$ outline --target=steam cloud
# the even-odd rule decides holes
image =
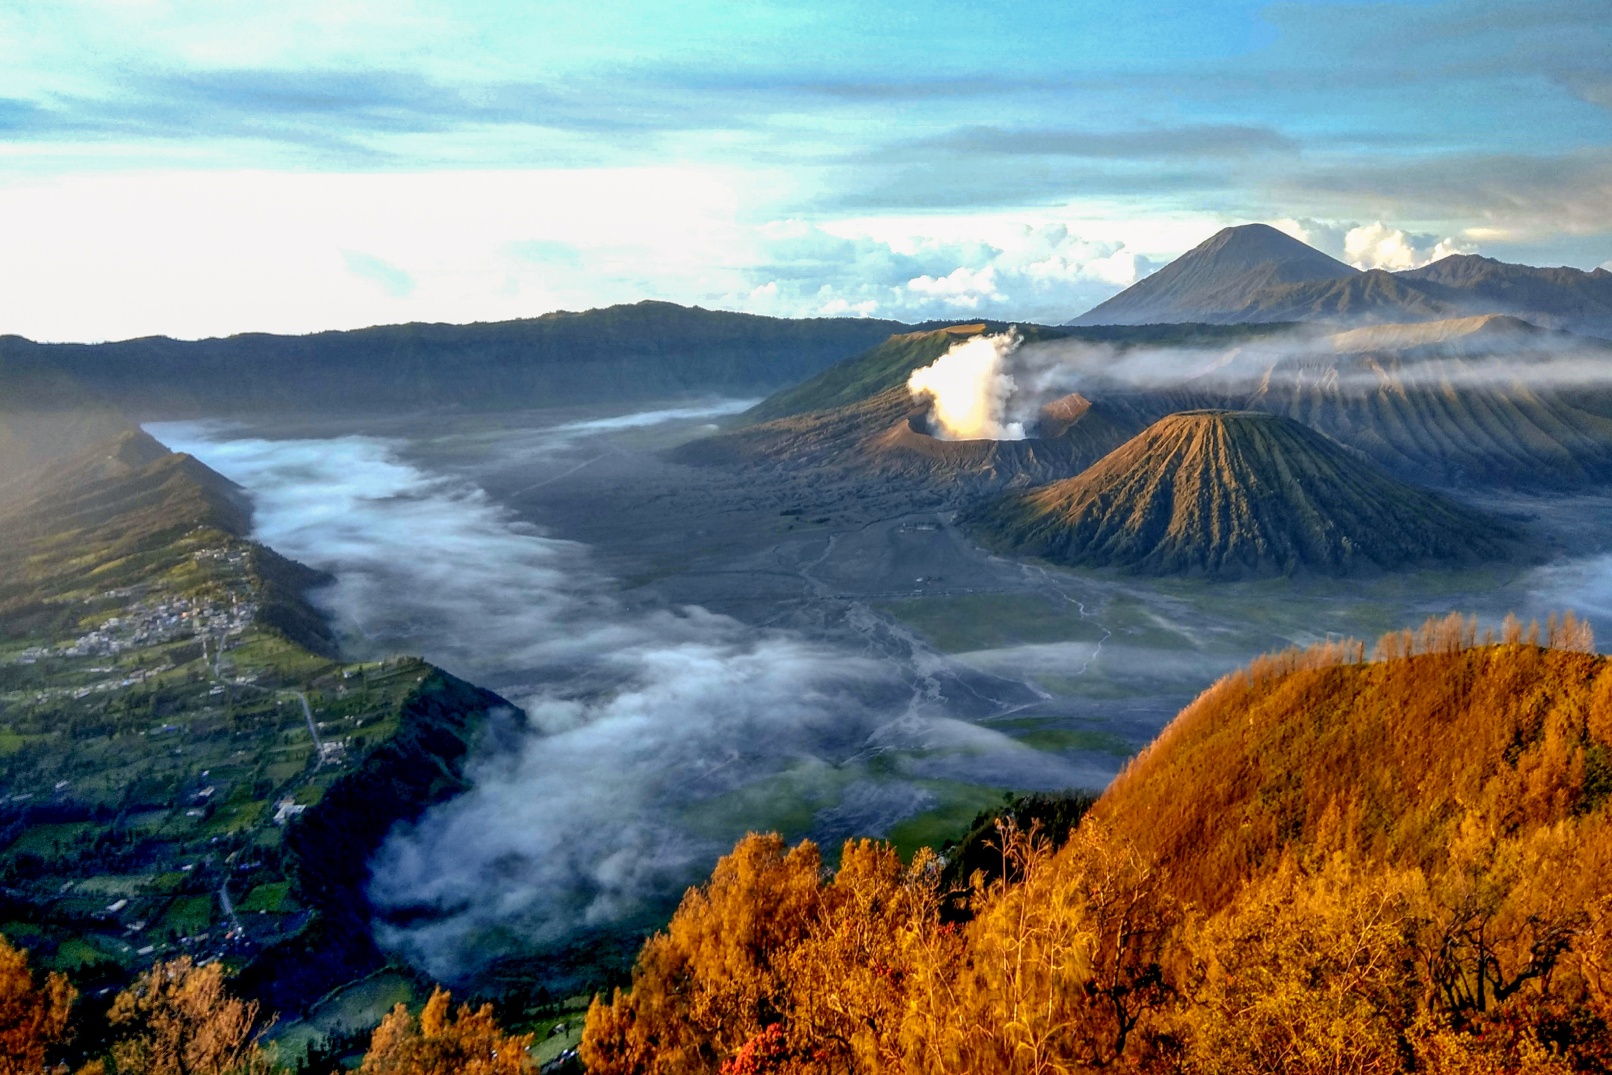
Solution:
[[[1014,377],[1005,370],[1009,359],[1023,343],[1016,330],[1001,334],[976,336],[952,346],[946,353],[929,366],[914,371],[908,379],[908,388],[915,399],[928,398],[931,402],[931,432],[945,440],[1017,440],[1026,438],[1023,422],[1003,421],[1003,414],[1016,389]]]
[[[698,607],[641,610],[624,607],[581,545],[551,537],[519,520],[463,478],[432,474],[404,460],[400,443],[361,435],[319,440],[266,440],[215,426],[170,422],[150,430],[174,449],[191,452],[253,492],[258,537],[289,556],[333,572],[339,581],[320,597],[361,650],[414,652],[510,698],[526,711],[532,732],[514,752],[481,758],[472,773],[473,789],[394,835],[373,864],[371,899],[387,919],[378,939],[437,977],[452,981],[509,952],[553,951],[625,936],[650,924],[746,830],[806,812],[813,835],[826,840],[879,832],[934,803],[924,782],[937,778],[1030,787],[1092,786],[1108,776],[1019,744],[1004,735],[947,715],[932,668],[895,664],[781,631],[758,630]],[[730,404],[704,411],[656,412],[554,426],[520,448],[536,474],[562,471],[580,441],[615,430],[733,410]],[[916,752],[875,772],[862,763],[872,755]]]

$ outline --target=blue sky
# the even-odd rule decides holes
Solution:
[[[14,0],[0,9],[0,221],[8,256],[0,276],[0,330],[53,340],[307,330],[403,320],[487,320],[650,297],[791,316],[842,313],[913,319],[980,315],[1063,321],[1231,222],[1269,220],[1359,265],[1407,266],[1458,249],[1536,263],[1591,266],[1612,260],[1612,6],[1602,0],[1227,3],[1056,2],[570,3],[121,0]]]

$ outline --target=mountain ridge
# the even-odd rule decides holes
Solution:
[[[154,337],[98,344],[38,343],[14,336],[0,337],[0,377],[9,389],[0,411],[59,411],[90,406],[114,407],[143,421],[236,414],[448,408],[503,409],[701,394],[758,395],[797,382],[910,326],[900,322],[857,318],[786,319],[648,301],[579,312],[562,311],[526,319],[458,325],[421,322],[290,336],[256,333],[193,341]]]

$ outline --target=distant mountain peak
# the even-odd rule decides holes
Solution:
[[[1266,224],[1250,224],[1225,228],[1163,268],[1072,321],[1069,325],[1126,324],[1239,320],[1236,314],[1262,293],[1281,286],[1348,279],[1359,275],[1359,271]]]
[[[1396,274],[1399,279],[1415,286],[1438,288],[1474,312],[1513,313],[1543,326],[1597,336],[1612,337],[1612,274],[1601,268],[1588,271],[1568,266],[1540,267],[1508,263],[1473,253],[1448,256],[1426,266]]]
[[[1211,259],[1223,266],[1253,266],[1272,262],[1295,261],[1314,266],[1326,275],[1314,278],[1328,278],[1350,275],[1356,270],[1272,226],[1256,223],[1224,228],[1179,259]]]
[[[1544,327],[1612,338],[1612,273],[1606,269],[1544,268],[1507,263],[1479,254],[1452,254],[1420,268],[1391,272],[1383,269],[1357,270],[1268,225],[1250,224],[1224,229],[1130,288],[1066,323],[1073,326],[1191,323],[1229,324],[1328,321],[1355,325],[1445,319],[1490,313],[1515,315]]]

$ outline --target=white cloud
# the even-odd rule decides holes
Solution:
[[[1271,226],[1325,253],[1341,259],[1344,254],[1345,237],[1354,224],[1341,224],[1304,218],[1298,219],[1286,218],[1268,221]]]
[[[1448,237],[1439,239],[1429,235],[1414,235],[1402,229],[1391,229],[1381,222],[1351,228],[1344,237],[1345,260],[1360,269],[1380,268],[1395,271],[1417,268],[1453,254],[1476,252],[1476,245]]]
[[[823,304],[818,311],[821,316],[836,317],[848,316],[859,317],[870,317],[876,315],[878,308],[877,300],[865,300],[861,302],[853,303],[841,298],[834,298]]]
[[[1000,302],[1005,298],[996,288],[995,269],[990,265],[976,271],[960,266],[945,276],[937,278],[926,274],[909,280],[905,286],[910,291],[941,298],[948,306],[971,310],[979,308],[984,302]]]
[[[43,340],[99,340],[161,334],[190,338],[253,331],[297,333],[413,320],[459,322],[506,319],[650,298],[782,316],[874,316],[913,320],[968,315],[1041,322],[1064,321],[1149,272],[1160,263],[1116,237],[1123,221],[1095,222],[1102,239],[1089,239],[1064,222],[984,219],[814,223],[774,216],[777,207],[749,200],[768,186],[745,170],[669,165],[651,168],[326,174],[255,171],[120,172],[0,184],[0,218],[7,222],[7,257],[0,265],[0,331]]]
[[[1453,254],[1478,252],[1477,244],[1463,239],[1410,232],[1404,229],[1392,228],[1380,221],[1365,224],[1307,219],[1281,219],[1270,222],[1272,226],[1310,245],[1359,269],[1382,269],[1393,271],[1417,268]]]
[[[414,279],[408,272],[379,258],[359,252],[343,251],[342,256],[348,270],[358,277],[369,280],[379,286],[386,295],[401,298],[412,294],[416,286]]]
[[[967,314],[1008,320],[1062,322],[1156,269],[1158,263],[1119,240],[1092,241],[1076,236],[1064,222],[1012,223],[977,221],[973,229],[954,226],[920,232],[908,221],[908,230],[843,223],[818,225],[786,219],[758,228],[757,266],[749,272],[760,283],[734,300],[751,312],[790,315],[804,312],[882,316],[913,321]]]

